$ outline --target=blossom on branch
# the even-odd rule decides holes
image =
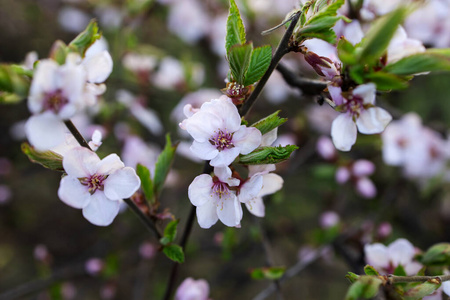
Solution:
[[[61,179],[58,195],[61,200],[68,205],[82,210],[85,218],[94,225],[105,226],[111,224],[114,219],[118,214],[121,200],[131,197],[137,190],[140,185],[140,180],[132,167],[125,167],[123,163],[116,154],[109,155],[101,160],[94,152],[82,147],[77,147],[66,153],[63,159],[63,166],[67,175]]]

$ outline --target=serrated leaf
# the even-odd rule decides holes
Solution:
[[[230,6],[229,13],[226,26],[227,31],[226,36],[226,43],[225,45],[227,54],[232,46],[244,44],[246,41],[245,26],[244,28],[243,22],[240,15],[239,10],[234,0],[230,0]]]
[[[425,52],[412,55],[403,58],[396,62],[387,65],[383,70],[392,74],[399,75],[413,75],[419,73],[425,72],[440,71],[450,71],[450,49],[427,49]]]
[[[74,39],[68,45],[70,50],[79,53],[83,58],[86,51],[96,40],[100,39],[101,35],[99,32],[98,26],[96,20],[91,20],[84,31],[82,32]]]
[[[428,266],[446,266],[450,265],[450,243],[441,243],[434,245],[427,250],[423,256],[421,260],[421,263]]]
[[[408,87],[408,78],[403,78],[393,74],[388,73],[381,71],[373,72],[368,74],[364,74],[364,82],[372,82],[376,84],[378,90],[384,91],[404,89]]]
[[[174,261],[179,263],[183,263],[185,258],[183,250],[179,245],[171,244],[170,245],[164,246],[163,251],[164,254],[170,259]]]
[[[352,272],[348,272],[347,275],[344,276],[352,283],[353,283],[358,280],[358,279],[360,276]]]
[[[163,245],[167,245],[175,240],[177,233],[177,225],[178,227],[179,220],[174,220],[167,224],[167,225],[164,231],[164,235],[160,240],[161,244]]]
[[[379,276],[379,274],[377,270],[372,266],[371,265],[367,265],[364,267],[364,271],[366,275]]]
[[[406,8],[400,8],[382,17],[374,23],[361,43],[361,51],[359,54],[358,61],[364,64],[375,65],[377,64],[380,58],[385,52],[398,27],[404,20],[407,15],[408,11]]]
[[[29,87],[31,82],[30,77],[25,75],[25,71],[18,67],[19,66],[2,64],[0,67],[0,97],[3,98],[0,103],[13,103],[26,98],[28,94]]]
[[[251,277],[254,279],[259,280],[264,279],[277,280],[281,278],[284,274],[286,269],[285,267],[265,267],[263,268],[257,268],[252,270],[251,273]]]
[[[62,163],[63,157],[60,155],[52,151],[46,151],[42,152],[35,150],[32,146],[27,143],[22,143],[21,148],[22,152],[27,155],[30,160],[34,163],[38,163],[46,168],[57,171],[64,171]]]
[[[353,65],[357,63],[356,56],[356,49],[354,45],[347,40],[342,36],[339,40],[337,47],[338,56],[342,63],[346,65]]]
[[[155,165],[155,172],[153,180],[154,189],[153,191],[154,195],[158,196],[162,189],[166,178],[169,171],[173,162],[177,145],[172,145],[170,136],[168,133],[166,136],[166,144],[164,149],[158,157],[157,161]]]
[[[403,295],[404,300],[417,300],[421,299],[426,296],[431,294],[441,286],[441,282],[439,280],[433,279],[415,286],[412,288],[406,291]]]
[[[363,298],[368,299],[373,298],[378,293],[379,287],[382,282],[379,278],[372,276],[360,276],[350,287],[347,293],[345,300],[355,300]]]
[[[281,112],[279,110],[251,125],[253,127],[257,128],[261,133],[263,135],[280,126],[286,122],[288,118],[281,118],[277,115]]]
[[[244,77],[246,73],[249,66],[252,53],[253,49],[253,45],[250,41],[249,43],[241,45],[236,45],[231,47],[228,53],[228,59],[231,72],[234,80],[241,85],[244,85]]]
[[[264,164],[274,164],[279,163],[288,159],[294,150],[298,149],[298,147],[294,145],[286,145],[288,146],[268,147],[260,147],[248,154],[239,156],[239,163],[247,165]]]
[[[269,67],[272,59],[272,50],[271,46],[267,45],[266,46],[258,47],[254,49],[251,55],[250,63],[246,72],[244,80],[244,86],[247,86],[256,82],[260,80],[265,73]]]
[[[153,203],[154,200],[153,195],[153,189],[154,189],[153,185],[153,181],[152,181],[150,172],[148,168],[140,164],[138,164],[136,168],[136,172],[139,177],[141,181],[141,186],[145,196],[147,200]]]

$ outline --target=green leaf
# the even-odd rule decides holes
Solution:
[[[69,47],[70,50],[79,53],[83,58],[86,51],[96,40],[100,39],[101,35],[99,32],[98,26],[96,20],[91,20],[84,31],[79,34],[75,39],[70,42]]]
[[[373,72],[368,74],[364,74],[364,82],[372,82],[376,84],[378,90],[384,91],[404,89],[408,87],[408,78],[403,78],[393,74],[387,73],[382,71]]]
[[[337,50],[339,59],[341,60],[343,64],[348,65],[353,65],[357,63],[356,54],[356,50],[355,46],[343,37],[341,37],[337,45]]]
[[[170,259],[174,261],[179,263],[183,263],[185,258],[183,250],[179,245],[171,244],[170,245],[164,246],[163,251],[164,254]]]
[[[271,267],[257,268],[252,270],[251,273],[251,277],[254,279],[259,280],[264,279],[277,280],[281,278],[284,275],[286,268],[282,266],[283,267]]]
[[[366,275],[380,276],[379,275],[379,274],[377,270],[372,266],[371,265],[367,265],[364,267],[364,271]]]
[[[239,10],[234,0],[230,0],[230,6],[229,13],[226,26],[227,31],[226,36],[226,46],[225,44],[227,54],[232,46],[244,44],[246,41],[246,37],[244,25],[240,15]]]
[[[27,155],[30,160],[34,163],[38,163],[46,168],[57,171],[64,171],[63,167],[62,162],[63,157],[60,155],[52,151],[46,151],[42,152],[35,150],[32,146],[27,143],[22,143],[21,148],[22,152]]]
[[[403,58],[396,62],[387,65],[383,70],[392,74],[399,75],[412,75],[423,72],[438,71],[450,71],[450,49],[427,49],[425,52],[412,55]]]
[[[50,58],[56,61],[59,65],[63,65],[66,61],[66,57],[70,50],[66,44],[62,41],[60,40],[56,40],[53,44],[50,51],[49,58]]]
[[[0,64],[0,103],[15,103],[27,97],[31,81],[29,77],[24,69],[16,65],[12,65]]]
[[[446,266],[450,265],[450,243],[441,243],[434,245],[427,250],[423,256],[421,260],[421,263],[428,266]]]
[[[159,156],[155,165],[155,172],[153,181],[154,187],[153,195],[159,195],[163,187],[165,180],[173,162],[177,145],[173,146],[171,142],[170,136],[168,133],[166,136],[166,144],[164,149]]]
[[[426,296],[431,294],[441,286],[441,282],[437,279],[433,279],[415,286],[412,288],[406,291],[403,295],[404,300],[417,300],[421,299]]]
[[[260,147],[248,154],[239,156],[239,161],[238,163],[247,165],[268,164],[274,164],[279,163],[288,159],[294,150],[298,149],[298,147],[294,145],[286,145],[288,146],[268,147]]]
[[[379,287],[382,282],[379,278],[372,276],[360,276],[350,287],[347,293],[345,300],[356,300],[361,298],[368,299],[373,298],[378,293]]]
[[[376,65],[379,61],[380,57],[386,52],[388,46],[398,27],[404,20],[407,15],[408,11],[406,8],[400,8],[382,17],[374,23],[361,43],[361,51],[359,54],[358,61],[372,65]]]
[[[360,276],[352,272],[348,272],[347,275],[344,276],[352,283],[356,282],[359,278]]]
[[[285,123],[287,120],[287,118],[281,118],[277,115],[281,112],[279,110],[251,125],[253,127],[257,128],[261,133],[263,135],[269,132]]]
[[[224,260],[230,260],[232,257],[232,252],[238,242],[238,239],[236,235],[236,229],[232,227],[226,227],[225,231],[223,235],[223,239],[221,244],[222,248],[222,255],[221,255]]]
[[[139,177],[141,181],[141,187],[148,202],[149,200],[152,204],[154,202],[153,195],[153,183],[152,181],[150,172],[148,168],[140,164],[138,164],[136,168],[136,172]]]
[[[164,231],[164,235],[160,240],[161,244],[163,245],[167,245],[175,240],[177,233],[177,225],[178,227],[179,220],[174,220],[167,224],[167,225]]]
[[[272,50],[271,46],[268,45],[260,47],[254,49],[251,55],[250,63],[246,72],[244,81],[243,86],[247,86],[256,82],[260,80],[265,73],[269,67],[272,59]]]
[[[407,274],[403,266],[402,265],[398,265],[395,269],[393,273],[393,275],[398,276],[407,276]]]
[[[250,41],[249,43],[241,45],[236,45],[230,48],[228,55],[228,59],[231,72],[234,80],[241,85],[244,85],[244,77],[246,73],[249,66],[252,53],[253,49],[253,45]]]

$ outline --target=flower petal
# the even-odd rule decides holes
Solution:
[[[251,127],[247,127],[243,125],[234,133],[232,140],[233,144],[240,149],[240,154],[247,154],[257,148],[261,143],[262,137],[261,133],[257,128]]]
[[[207,142],[218,130],[223,129],[223,120],[215,115],[204,111],[199,111],[189,118],[183,123],[185,127],[188,132],[196,141],[201,142]]]
[[[66,173],[71,176],[79,178],[87,177],[96,173],[97,168],[97,164],[101,161],[100,160],[96,153],[89,150],[83,147],[77,147],[67,152],[63,159],[63,167]]]
[[[376,244],[367,244],[364,246],[365,258],[367,263],[371,265],[376,269],[388,268],[390,262],[389,259],[389,255],[387,247],[379,243],[374,243]]]
[[[262,176],[263,178],[263,184],[260,192],[258,195],[259,197],[263,197],[263,196],[272,194],[278,191],[282,188],[284,181],[282,177],[276,174],[270,173],[271,174],[266,174]]]
[[[278,128],[276,128],[272,130],[263,135],[262,136],[261,142],[261,146],[270,146],[276,141],[277,137],[277,132]]]
[[[97,165],[96,173],[99,174],[104,175],[108,175],[113,173],[118,170],[122,169],[125,165],[117,154],[110,154],[101,160]]]
[[[90,222],[95,225],[100,226],[106,226],[110,225],[119,212],[120,205],[120,201],[110,200],[106,197],[104,193],[100,191],[96,191],[91,197],[91,200],[87,206],[83,208],[83,216]]]
[[[223,96],[218,99],[214,99],[208,102],[205,102],[201,107],[201,111],[207,112],[213,114],[217,116],[217,118],[223,119],[223,127],[220,128],[225,130],[225,129],[229,132],[234,132],[238,130],[241,125],[241,118],[238,111],[236,107],[228,97]]]
[[[198,222],[200,227],[205,229],[209,228],[217,222],[218,218],[218,216],[216,210],[217,209],[216,205],[214,201],[207,201],[202,205],[197,207],[196,212]]]
[[[262,197],[257,197],[245,203],[245,204],[249,212],[258,217],[264,217],[265,215],[265,205],[264,205]]]
[[[377,107],[372,107],[363,111],[360,115],[356,122],[359,132],[366,134],[372,134],[381,133],[389,123],[392,119],[392,116],[385,110],[381,108]]]
[[[238,197],[238,200],[243,203],[245,203],[257,197],[257,196],[261,191],[263,184],[263,176],[261,175],[256,175],[254,176],[253,176],[241,186]]]
[[[95,55],[86,56],[82,63],[85,68],[87,72],[87,80],[92,83],[102,83],[108,78],[112,71],[113,67],[113,62],[110,54],[104,49],[102,52],[94,54]]]
[[[395,267],[399,265],[405,266],[408,263],[412,260],[415,254],[415,250],[414,247],[408,240],[401,238],[402,239],[398,239],[390,244],[387,249],[388,249],[389,256],[392,262]]]
[[[25,125],[25,131],[30,144],[34,146],[38,151],[45,151],[57,146],[65,141],[65,135],[66,129],[64,124],[61,119],[51,112],[47,112],[37,115],[31,116],[27,121]]]
[[[209,141],[202,142],[198,142],[194,140],[190,148],[191,152],[197,156],[198,157],[204,160],[210,160],[217,156],[219,152],[216,147],[212,145]]]
[[[331,130],[331,134],[333,142],[335,146],[338,150],[345,151],[349,151],[353,145],[356,141],[357,133],[356,126],[349,114],[341,114],[333,121]]]
[[[361,177],[363,178],[359,178],[356,182],[356,190],[358,194],[365,198],[369,199],[375,197],[377,192],[376,188],[374,184],[370,179],[366,177]]]
[[[242,218],[243,213],[242,212],[242,208],[240,203],[237,199],[235,195],[231,194],[230,197],[222,197],[218,203],[216,208],[217,214],[221,222],[227,226],[232,227],[239,225]]]
[[[226,183],[230,186],[238,186],[240,183],[241,182],[237,179],[232,177],[232,172],[230,168],[228,167],[215,167],[214,170],[214,175],[218,177],[220,181]]]
[[[221,151],[218,152],[217,156],[216,156],[210,161],[210,165],[216,167],[225,167],[231,164],[239,154],[240,149],[237,147],[232,147],[234,148],[225,149]]]
[[[125,167],[108,176],[108,177],[104,182],[104,192],[107,198],[113,200],[117,200],[131,197],[139,188],[141,183],[140,178],[136,174],[135,170],[130,167]]]
[[[68,175],[62,178],[60,184],[58,191],[58,196],[63,202],[72,207],[79,209],[83,208],[87,206],[90,200],[90,194],[87,186],[82,185],[76,177]]]
[[[197,207],[205,205],[206,202],[212,201],[211,195],[212,193],[213,181],[211,176],[206,174],[202,174],[197,176],[189,186],[188,191],[188,196],[192,204]]]
[[[363,99],[363,103],[366,104],[373,104],[375,103],[376,89],[376,85],[373,83],[370,83],[366,84],[360,85],[355,88],[352,93],[354,96],[358,96]]]

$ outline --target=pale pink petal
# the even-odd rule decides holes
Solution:
[[[225,182],[226,183],[230,186],[238,186],[240,183],[241,182],[237,179],[236,178],[232,178],[232,173],[230,168],[226,167],[215,167],[214,170],[214,175],[218,177],[221,182]]]
[[[228,97],[223,96],[218,99],[214,99],[208,102],[205,102],[201,107],[201,111],[207,112],[216,115],[217,118],[223,119],[223,124],[221,128],[225,129],[229,132],[234,132],[238,130],[241,125],[241,118],[238,111],[236,107]]]
[[[239,201],[243,203],[247,202],[257,197],[261,190],[263,185],[263,176],[261,175],[256,175],[252,177],[241,186],[238,197]]]
[[[206,174],[202,174],[197,176],[189,186],[188,191],[188,196],[192,204],[197,207],[205,205],[205,203],[212,200],[211,196],[212,194],[213,181],[211,176]]]
[[[217,156],[219,152],[215,146],[213,145],[208,141],[202,142],[198,142],[194,140],[190,148],[191,152],[197,156],[198,157],[204,160],[210,160]]]
[[[62,178],[60,184],[58,191],[58,196],[63,202],[72,207],[79,209],[83,208],[87,206],[90,200],[90,194],[87,186],[82,185],[78,179],[78,178],[69,175]]]
[[[101,161],[100,160],[96,153],[89,150],[83,147],[77,147],[67,152],[63,159],[63,167],[65,171],[68,175],[73,176],[79,178],[87,177],[96,173],[97,168],[97,164]]]
[[[47,92],[51,92],[57,90],[55,79],[56,73],[58,68],[58,64],[54,61],[49,59],[44,59],[39,62],[36,70],[34,74],[30,89],[28,100],[28,108],[33,114],[40,113],[43,107],[43,94]]]
[[[107,175],[112,173],[118,170],[123,168],[125,166],[118,155],[116,154],[110,154],[101,160],[97,165],[96,173],[99,174],[103,175]]]
[[[269,172],[277,170],[274,164],[268,164],[266,165],[250,165],[248,166],[249,172],[248,176],[251,177],[257,174],[258,173],[262,174],[266,174]]]
[[[223,129],[223,123],[222,119],[213,114],[207,112],[199,111],[183,123],[185,127],[188,132],[196,141],[201,142],[207,142],[218,130]]]
[[[349,180],[351,176],[351,174],[348,168],[346,167],[339,167],[336,172],[335,177],[337,183],[342,184],[343,184]]]
[[[107,198],[103,192],[97,190],[91,197],[91,200],[87,206],[83,208],[83,216],[90,222],[95,225],[100,226],[106,226],[110,225],[119,212],[120,205],[120,201],[110,200]]]
[[[447,296],[450,296],[450,281],[446,281],[442,283],[442,287],[444,292]]]
[[[267,134],[262,135],[261,144],[261,146],[270,146],[276,141],[277,137],[277,132],[278,128],[276,128],[272,130],[271,131],[266,133]]]
[[[245,204],[249,212],[258,217],[264,217],[265,215],[265,206],[261,197],[257,197],[245,203]]]
[[[82,64],[85,68],[87,72],[87,80],[92,83],[102,83],[108,78],[112,71],[113,67],[113,62],[110,54],[105,49],[101,52],[93,55],[88,56],[83,60]]]
[[[359,85],[354,89],[352,94],[355,96],[358,96],[363,99],[363,103],[366,104],[373,104],[375,103],[376,89],[376,85],[373,83],[369,83],[367,84]]]
[[[222,223],[229,227],[233,227],[239,225],[243,215],[242,210],[241,204],[237,200],[236,196],[232,195],[232,197],[226,198],[222,197],[221,201],[217,205],[217,215]]]
[[[104,182],[104,192],[107,198],[114,200],[124,199],[130,197],[139,189],[141,182],[134,169],[130,167],[124,167],[108,176],[108,177]]]
[[[207,282],[203,279],[195,280],[189,277],[185,279],[176,291],[175,300],[207,300],[209,295],[209,286]]]
[[[374,243],[376,244],[368,244],[364,246],[365,258],[367,263],[371,265],[379,271],[381,272],[380,268],[386,268],[388,267],[390,262],[389,257],[390,259],[387,247],[379,243]]]
[[[64,124],[61,119],[51,112],[45,112],[45,113],[32,116],[28,119],[25,125],[25,131],[30,144],[34,146],[38,151],[45,151],[57,146],[65,141],[65,136],[66,128]]]
[[[355,142],[356,142],[357,132],[356,126],[352,119],[352,117],[348,114],[341,114],[333,121],[331,130],[331,134],[333,142],[335,146],[338,150],[345,151],[349,151]]]
[[[375,167],[374,163],[368,160],[362,159],[360,159],[355,162],[352,167],[354,176],[359,177],[363,176],[367,176],[373,174],[375,170]]]
[[[202,205],[197,207],[196,212],[198,222],[200,227],[205,229],[209,228],[217,222],[218,218],[217,211],[216,213],[217,208],[215,202],[213,201],[207,201]]]
[[[66,61],[66,64],[60,67],[60,71],[58,75],[57,80],[59,88],[63,90],[63,95],[68,98],[70,102],[74,104],[78,102],[80,106],[83,100],[82,97],[83,92],[86,81],[86,73],[82,67]]]
[[[418,272],[422,269],[423,265],[417,262],[413,261],[410,262],[404,265],[404,267],[406,274],[410,276],[417,275]]]
[[[278,191],[282,188],[284,181],[282,177],[276,174],[270,173],[271,174],[266,174],[262,176],[263,178],[263,183],[262,188],[258,196],[261,197],[272,194]]]
[[[376,188],[374,184],[370,179],[366,177],[361,177],[363,178],[359,178],[356,182],[356,190],[358,194],[365,198],[372,198],[376,196],[376,192],[377,192]]]
[[[236,158],[239,154],[240,149],[237,147],[232,147],[234,148],[225,149],[221,151],[218,152],[217,156],[213,158],[210,162],[210,165],[216,167],[222,167],[230,165]]]
[[[414,247],[408,240],[401,238],[393,242],[388,246],[388,250],[389,256],[394,266],[396,266],[400,265],[404,266],[411,261],[415,254],[415,250]]]
[[[381,108],[377,107],[372,107],[363,111],[360,115],[356,122],[359,132],[366,134],[372,134],[381,133],[389,123],[392,119],[392,116],[385,110]]]
[[[262,136],[260,131],[253,127],[247,127],[243,125],[234,133],[232,140],[233,144],[240,149],[240,154],[247,154],[251,152],[257,148],[261,143]]]
[[[343,97],[341,93],[342,93],[342,88],[339,86],[334,86],[330,84],[327,86],[330,94],[331,98],[336,105],[338,106],[342,104],[343,104]]]

